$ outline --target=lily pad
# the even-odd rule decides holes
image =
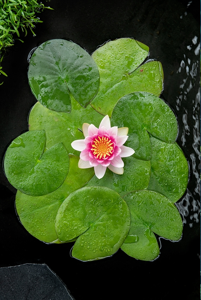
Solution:
[[[6,152],[4,163],[4,167],[6,175],[10,183],[17,189],[18,189],[24,193],[36,196],[50,193],[57,189],[64,181],[67,175],[69,167],[69,157],[65,147],[62,143],[57,144],[45,151],[46,136],[44,131],[29,131],[19,136],[11,143]]]
[[[86,107],[94,97],[98,91],[99,83],[99,74],[97,66],[90,55],[85,50],[75,43],[61,39],[54,39],[45,42],[39,46],[31,57],[29,69],[28,73],[29,83],[32,91],[37,100],[43,105],[48,108],[57,111],[70,112],[71,108],[70,93],[72,93],[76,100],[84,107]]]
[[[87,186],[104,186],[114,190],[120,194],[122,196],[126,193],[137,190],[142,189],[146,189],[148,186],[150,178],[150,162],[136,159],[133,157],[126,157],[128,158],[124,158],[125,167],[124,168],[124,172],[122,175],[118,175],[112,172],[108,169],[107,169],[106,173],[102,179],[98,179],[95,175],[88,183]]]
[[[187,187],[188,181],[188,164],[186,159],[180,147],[176,143],[172,144],[168,144],[161,141],[151,136],[152,155],[151,162],[151,173],[149,185],[148,189],[161,193],[173,202],[178,201],[183,195]]]
[[[80,260],[85,261],[101,259],[110,256],[116,252],[122,244],[128,233],[130,225],[130,216],[128,207],[123,199],[114,191],[103,187],[85,187],[71,194],[62,204],[58,212],[55,225],[58,236],[61,241],[68,241],[78,237],[72,251],[72,256]]]
[[[98,113],[90,106],[86,108],[81,107],[77,101],[71,96],[72,106],[72,110],[70,114],[65,113],[52,111],[46,108],[39,103],[35,104],[30,113],[29,120],[29,130],[45,130],[47,138],[46,147],[49,148],[58,143],[62,142],[65,146],[68,152],[74,154],[79,155],[79,152],[74,150],[71,146],[72,142],[77,139],[83,139],[82,126],[83,123],[89,123],[98,126],[103,117],[103,116]]]
[[[28,232],[38,239],[47,243],[59,242],[58,237],[55,230],[55,219],[59,208],[65,199],[73,192],[78,189],[82,187],[90,180],[94,173],[92,169],[87,169],[83,170],[78,168],[78,162],[79,158],[71,154],[70,161],[69,172],[63,184],[55,191],[47,195],[35,197],[24,194],[22,192],[18,191],[16,195],[16,209],[22,224]]]
[[[155,238],[154,233],[165,238],[173,241],[177,241],[181,238],[183,226],[181,217],[177,209],[173,203],[164,196],[158,193],[151,191],[142,191],[132,192],[126,195],[124,199],[129,207],[131,215],[131,227],[127,237],[137,235],[137,239],[130,243],[126,239],[121,249],[130,256],[138,259],[147,260],[152,260],[156,258],[159,254],[159,249]]]
[[[145,45],[129,38],[122,38],[107,43],[95,51],[92,56],[98,66],[100,75],[100,85],[98,93],[91,104],[97,111],[105,115],[107,114],[110,116],[115,105],[120,98],[128,94],[138,91],[146,91],[159,96],[163,88],[163,72],[161,63],[157,61],[151,61],[139,67],[140,64],[144,61],[148,54],[149,48]]]
[[[111,119],[112,123],[119,127],[129,127],[129,138],[127,142],[127,145],[135,150],[134,157],[147,160],[151,160],[151,146],[149,137],[148,132],[157,138],[162,140],[168,143],[173,143],[176,139],[178,131],[177,121],[174,114],[167,104],[162,100],[156,96],[152,94],[145,92],[137,92],[125,96],[118,101],[113,111]]]

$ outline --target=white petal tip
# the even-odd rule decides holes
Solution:
[[[124,172],[124,168],[122,167],[118,168],[111,165],[108,167],[113,173],[120,175],[122,175]]]
[[[85,161],[81,159],[80,159],[78,163],[78,167],[81,169],[85,169],[90,168],[92,167],[89,162],[90,161]]]
[[[71,145],[72,148],[78,151],[82,151],[86,148],[85,141],[86,140],[76,140],[72,142]]]
[[[86,123],[83,123],[82,128],[83,133],[86,138],[89,134],[88,133],[88,128],[90,124]]]
[[[129,128],[127,127],[121,127],[123,128],[118,128],[118,136],[127,135],[128,135]]]
[[[111,128],[111,126],[110,119],[108,115],[106,115],[102,120],[99,126],[99,130],[101,127],[105,127],[107,130]]]

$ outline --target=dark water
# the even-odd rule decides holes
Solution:
[[[6,180],[3,169],[0,170],[0,236],[1,244],[0,267],[25,263],[46,263],[64,282],[76,300],[143,299],[158,300],[199,299],[200,284],[199,279],[199,239],[200,235],[199,216],[199,187],[200,183],[199,174],[199,147],[200,143],[199,128],[199,106],[200,100],[199,89],[199,74],[200,70],[199,59],[200,26],[199,19],[199,1],[182,1],[176,0],[162,1],[156,0],[150,1],[146,0],[104,1],[99,2],[89,1],[78,2],[51,0],[50,4],[55,11],[46,11],[39,16],[45,22],[35,27],[36,36],[28,35],[24,40],[24,44],[17,41],[4,59],[3,68],[8,75],[0,89],[1,108],[0,113],[0,155],[2,160],[7,147],[13,139],[27,130],[27,119],[29,112],[35,101],[28,84],[27,75],[27,57],[31,50],[48,39],[61,38],[71,40],[84,48],[90,53],[106,41],[122,37],[132,37],[150,46],[150,54],[149,59],[156,59],[162,62],[164,73],[164,90],[161,96],[170,106],[177,117],[179,128],[178,143],[184,152],[189,164],[189,183],[185,195],[176,204],[183,218],[184,228],[182,240],[175,243],[160,238],[161,255],[155,262],[142,262],[131,258],[119,250],[114,256],[101,261],[82,263],[72,258],[68,255],[73,244],[55,245],[47,245],[38,241],[26,232],[17,219],[14,208],[15,191]]]

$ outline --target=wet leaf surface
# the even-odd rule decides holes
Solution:
[[[46,146],[47,148],[51,147],[57,143],[62,142],[65,146],[68,152],[79,155],[79,152],[74,150],[71,146],[72,142],[77,139],[83,139],[82,126],[83,123],[91,123],[98,126],[103,117],[103,116],[98,113],[90,106],[84,109],[75,100],[71,95],[72,109],[70,114],[64,113],[59,113],[48,109],[43,106],[39,103],[35,104],[30,113],[29,120],[29,130],[45,130],[47,138]]]
[[[188,164],[186,159],[182,151],[176,143],[171,144],[165,143],[151,136],[152,155],[151,162],[151,173],[149,185],[148,189],[153,190],[162,194],[166,196],[170,201],[174,202],[178,201],[183,195],[186,190],[188,182]]]
[[[115,192],[109,189],[102,187],[86,187],[73,193],[64,201],[59,210],[56,219],[56,229],[59,239],[64,242],[78,237],[72,251],[72,256],[77,259],[84,261],[95,260],[104,258],[110,256],[116,252],[122,244],[129,230],[130,224],[130,216],[128,208],[124,200]]]
[[[132,156],[133,157],[124,158],[124,162],[125,164],[124,168],[124,172],[122,175],[118,175],[112,172],[108,169],[107,170],[105,176],[101,179],[99,179],[95,176],[91,179],[87,185],[88,186],[104,186],[112,189],[119,193],[121,195],[123,195],[128,192],[141,189],[145,189],[148,187],[150,176],[150,162],[136,159]]]
[[[6,175],[11,184],[17,189],[27,194],[34,195],[44,195],[50,193],[58,188],[64,181],[68,172],[69,166],[69,157],[65,147],[62,143],[55,144],[54,146],[45,151],[46,139],[45,131],[31,131],[23,134],[16,138],[10,145],[7,150],[5,155],[4,166]]]
[[[85,50],[75,43],[61,39],[54,39],[45,42],[39,46],[31,57],[28,75],[30,87],[34,95],[39,102],[50,109],[57,111],[70,112],[71,108],[70,93],[74,96],[77,101],[84,107],[86,107],[94,97],[98,91],[99,83],[99,74],[98,69],[92,58]]]
[[[137,92],[125,96],[118,101],[113,111],[111,119],[113,125],[120,127],[129,127],[129,138],[127,142],[127,146],[132,147],[135,151],[134,157],[146,160],[150,160],[151,156],[151,146],[149,137],[148,132],[155,136],[157,138],[169,143],[175,142],[177,135],[178,130],[177,123],[175,116],[172,111],[167,104],[165,104],[163,100],[152,94],[145,92]]]
[[[131,215],[131,225],[130,230],[128,236],[137,235],[137,241],[132,242],[128,243],[127,241],[122,245],[121,249],[130,256],[138,259],[147,260],[152,260],[156,258],[159,254],[159,248],[157,244],[157,241],[153,233],[173,241],[177,241],[181,238],[182,234],[183,225],[181,217],[177,209],[173,203],[161,194],[151,191],[140,191],[132,192],[123,197],[129,207]]]
[[[58,237],[55,230],[55,219],[59,208],[63,202],[71,193],[85,185],[91,178],[94,173],[92,169],[82,170],[78,168],[78,157],[71,155],[70,160],[69,172],[63,184],[55,191],[47,195],[35,197],[24,194],[18,191],[16,195],[16,201],[15,203],[17,212],[19,216],[21,222],[28,232],[38,239],[47,243],[59,242]]]
[[[163,72],[161,63],[156,61],[148,62],[139,67],[140,64],[144,61],[148,54],[149,49],[147,46],[132,39],[127,38],[124,38],[111,41],[102,46],[95,51],[92,56],[97,64],[99,69],[100,77],[100,84],[99,91],[95,98],[91,104],[96,110],[105,115],[107,114],[110,116],[115,105],[120,98],[128,94],[138,91],[146,91],[159,96],[163,88]]]

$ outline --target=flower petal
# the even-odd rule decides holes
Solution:
[[[71,147],[78,151],[83,151],[86,147],[85,140],[83,139],[81,140],[76,140],[71,143]]]
[[[121,149],[120,157],[128,157],[134,154],[135,152],[132,148],[124,146],[121,146],[120,150]]]
[[[82,151],[80,155],[80,158],[84,161],[89,161],[90,159],[89,155],[89,151],[85,149],[85,150]]]
[[[83,123],[82,128],[83,133],[86,138],[89,134],[88,133],[88,127],[91,125],[87,123]]]
[[[100,164],[95,167],[94,168],[96,177],[99,179],[100,179],[104,176],[106,171],[106,167],[105,167]]]
[[[116,126],[112,127],[111,128],[109,131],[109,134],[115,137],[118,135],[118,127]]]
[[[101,165],[105,167],[108,167],[110,165],[110,161],[104,161]]]
[[[90,124],[88,128],[88,135],[91,136],[96,135],[98,132],[98,128],[97,128],[92,124]]]
[[[119,155],[121,152],[121,148],[117,146],[115,146],[113,154],[115,155],[113,156],[119,156]],[[122,145],[122,147],[123,147],[123,146]],[[120,154],[120,156],[121,156],[121,155]]]
[[[127,135],[128,133],[128,127],[121,127],[123,128],[118,128],[118,136]]]
[[[89,162],[90,161],[83,161],[81,158],[78,163],[78,167],[82,169],[91,168],[92,167]]]
[[[97,160],[93,158],[93,159],[90,158],[89,162],[92,167],[94,167],[98,165],[98,164]]]
[[[109,129],[111,128],[110,119],[108,115],[106,115],[102,120],[99,126],[99,128],[104,127],[108,130]]]
[[[124,172],[124,168],[123,167],[119,168],[115,167],[111,165],[107,167],[113,172],[119,175],[122,175]]]
[[[116,143],[117,146],[120,147],[125,143],[128,138],[129,137],[124,135],[122,136],[117,136]]]
[[[124,163],[120,156],[117,156],[109,163],[115,167],[119,168],[124,166]]]

